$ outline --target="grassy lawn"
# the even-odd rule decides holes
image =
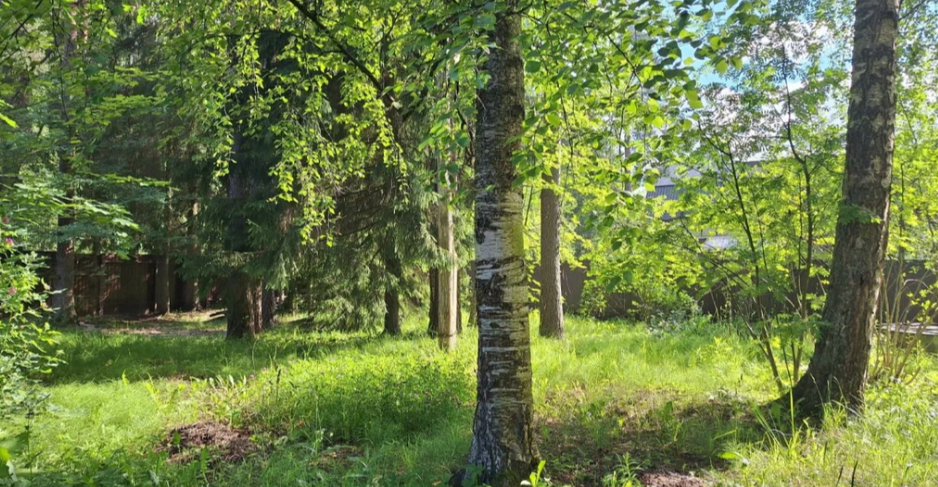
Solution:
[[[475,390],[475,337],[471,329],[462,335],[456,353],[444,354],[422,335],[423,317],[411,319],[402,338],[306,331],[287,323],[254,343],[227,343],[206,315],[182,315],[158,322],[112,323],[90,330],[66,332],[63,339],[67,363],[49,380],[52,410],[32,421],[28,454],[33,464],[19,473],[36,485],[287,486],[444,485],[451,471],[461,466],[469,447]],[[777,395],[756,348],[715,325],[663,332],[624,323],[569,318],[567,343],[533,339],[538,441],[551,485],[624,487],[665,472],[692,475],[709,485],[784,486],[938,486],[938,366],[931,360],[913,386],[872,386],[863,419],[850,419],[835,413],[818,429],[798,428],[758,407]],[[0,425],[0,440],[10,444],[26,423]]]

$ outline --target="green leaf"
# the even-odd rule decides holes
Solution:
[[[0,113],[0,121],[1,121],[7,124],[11,127],[16,129],[18,125],[15,121]]]
[[[541,64],[539,61],[530,60],[525,63],[525,71],[528,73],[536,73],[540,70]]]
[[[709,41],[710,47],[715,50],[719,49],[722,44],[722,38],[719,36],[714,35],[716,36],[712,36],[708,39]]]
[[[703,104],[699,97],[697,90],[685,90],[685,95],[692,109],[699,109],[703,108]]]
[[[726,60],[720,60],[718,64],[717,64],[715,68],[719,74],[725,74],[728,69],[729,66]]]
[[[546,115],[546,119],[549,124],[553,126],[559,126],[562,122],[561,118],[555,114],[553,113],[549,113]]]

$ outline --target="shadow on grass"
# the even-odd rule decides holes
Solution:
[[[726,458],[731,445],[757,441],[763,437],[758,422],[750,413],[751,408],[749,404],[730,398],[680,404],[678,393],[663,391],[649,391],[633,399],[606,405],[585,407],[562,419],[541,421],[541,456],[546,460],[550,478],[561,485],[604,486],[604,477],[617,472],[621,478],[648,472],[672,472],[700,475],[703,471],[724,470],[732,465]]]

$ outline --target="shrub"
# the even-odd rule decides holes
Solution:
[[[24,254],[17,252],[13,233],[7,229],[8,221],[4,220],[0,225],[0,416],[25,411],[34,412],[45,399],[36,386],[41,375],[49,373],[59,362],[60,351],[55,349],[56,332],[52,331],[47,324],[39,324],[45,309],[44,301],[45,295],[41,290],[41,283],[37,272],[39,265],[35,254]]]

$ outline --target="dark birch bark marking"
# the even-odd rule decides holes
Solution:
[[[545,337],[564,338],[564,328],[561,285],[560,228],[560,217],[561,209],[559,197],[550,186],[542,188],[540,196],[541,206],[541,269],[540,320],[539,331],[540,335]],[[544,175],[545,184],[557,186],[560,182],[560,168],[553,168],[550,175]]]
[[[822,317],[824,324],[819,334],[815,353],[805,374],[791,392],[803,414],[818,416],[824,403],[833,402],[843,404],[856,413],[862,407],[871,346],[871,335],[875,320],[883,274],[883,264],[888,238],[888,225],[896,108],[895,78],[897,69],[896,52],[899,0],[856,0],[852,80],[848,113],[846,160],[841,207],[837,225],[830,286]]]
[[[469,275],[469,313],[467,326],[472,327],[478,327],[477,317],[476,280],[476,267],[474,259],[470,264]]]
[[[526,281],[523,257],[523,223],[521,190],[511,188],[516,175],[511,158],[521,144],[516,137],[520,132],[524,115],[524,72],[518,39],[521,31],[521,20],[517,0],[506,1],[506,10],[498,14],[494,31],[490,36],[494,44],[484,68],[491,75],[485,88],[479,91],[479,110],[476,142],[477,146],[475,235],[476,241],[476,281],[479,333],[477,404],[473,427],[473,437],[468,463],[482,468],[478,481],[496,486],[516,485],[534,469],[537,456],[532,427],[533,410],[532,379]],[[467,474],[463,470],[451,480],[458,485]]]

